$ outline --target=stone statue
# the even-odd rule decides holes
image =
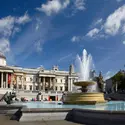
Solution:
[[[11,104],[12,103],[12,99],[17,96],[16,95],[15,93],[10,93],[12,92],[9,93],[7,92],[4,97],[4,99],[3,97],[4,101],[8,104]]]
[[[103,76],[102,77],[102,72],[100,72],[98,77],[97,78],[97,83],[100,90],[101,92],[105,91],[103,90],[104,86],[103,88],[104,83]]]

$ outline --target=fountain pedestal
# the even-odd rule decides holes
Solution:
[[[100,103],[105,103],[104,97],[103,93],[71,93],[64,96],[64,98],[63,103],[66,104],[88,104],[86,105],[90,104],[89,105]]]
[[[91,104],[89,105],[100,103],[105,103],[106,101],[104,99],[104,94],[102,93],[94,92],[96,93],[92,92],[88,93],[89,92],[84,92],[85,89],[86,91],[87,86],[95,84],[95,82],[93,81],[82,81],[74,83],[74,85],[83,87],[81,88],[82,92],[80,93],[69,93],[65,95],[63,95],[63,103],[66,104]]]

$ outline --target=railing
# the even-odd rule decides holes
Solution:
[[[33,91],[28,90],[24,90],[24,93],[31,93]]]
[[[40,91],[36,90],[33,90],[32,93],[38,93]]]
[[[40,91],[40,93],[51,94],[63,94],[63,91],[45,91],[33,90],[15,90],[15,92],[22,93],[35,93],[33,94],[37,93],[37,95]]]

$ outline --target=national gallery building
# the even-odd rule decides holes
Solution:
[[[51,70],[47,70],[42,67],[43,66],[36,68],[25,68],[14,66],[8,66],[6,62],[6,58],[1,52],[0,54],[0,93],[3,93],[15,91],[16,93],[18,98],[24,97],[31,101],[32,98],[36,98],[36,97],[40,91],[41,95],[40,96],[40,100],[45,100],[43,99],[52,100],[60,100],[62,96],[62,92],[66,91],[71,92],[75,88],[72,83],[78,80],[78,76],[77,75],[74,71],[74,69],[73,65],[70,65],[69,67],[69,71],[60,71],[58,67],[59,66],[53,66]]]

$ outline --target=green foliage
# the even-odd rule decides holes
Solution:
[[[125,89],[125,74],[121,72],[118,72],[117,74],[112,77],[113,84],[115,85],[117,82],[118,86],[118,89]]]
[[[112,80],[119,83],[120,82],[123,80],[124,76],[124,74],[120,72],[117,73],[117,74],[112,77]]]

